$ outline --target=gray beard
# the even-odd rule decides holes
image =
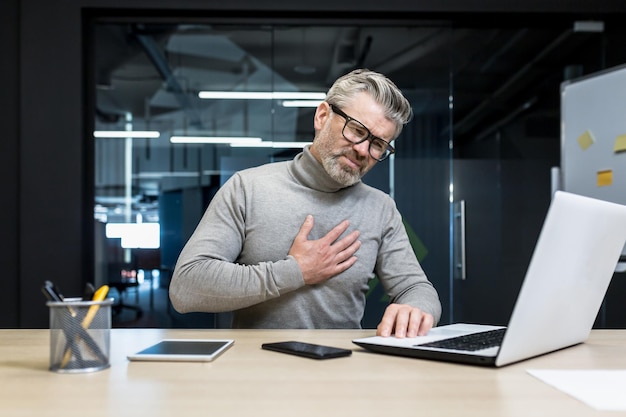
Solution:
[[[361,176],[360,172],[354,173],[350,171],[343,169],[337,161],[339,157],[328,157],[323,159],[323,165],[328,174],[336,181],[342,185],[346,187],[353,185],[360,181],[362,176]]]

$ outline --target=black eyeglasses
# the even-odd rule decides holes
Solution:
[[[359,144],[369,139],[369,153],[371,157],[379,161],[383,161],[390,155],[395,152],[395,149],[386,141],[371,134],[368,128],[364,126],[361,122],[349,116],[336,106],[330,103],[330,106],[332,111],[345,119],[345,123],[341,133],[345,139],[354,144]]]

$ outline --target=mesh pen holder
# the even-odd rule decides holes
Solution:
[[[101,301],[83,301],[79,299],[66,299],[62,302],[48,301],[47,305],[50,309],[50,370],[62,373],[82,373],[103,370],[110,366],[110,355],[111,307],[114,299],[108,299]]]

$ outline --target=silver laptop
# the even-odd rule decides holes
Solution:
[[[560,191],[556,191],[551,203],[512,314],[507,327],[476,324],[453,324],[433,328],[427,336],[400,339],[393,337],[370,337],[352,340],[355,344],[374,352],[498,367],[581,343],[588,338],[626,241],[626,206]]]

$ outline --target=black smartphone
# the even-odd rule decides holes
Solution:
[[[266,343],[261,345],[263,349],[315,359],[326,359],[350,356],[353,352],[348,349],[339,348],[295,341],[286,341],[284,342]]]

